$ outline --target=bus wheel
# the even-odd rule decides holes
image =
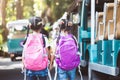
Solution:
[[[91,74],[91,80],[108,80],[109,75],[95,71],[92,71]]]
[[[12,56],[11,61],[15,61],[16,60],[14,56],[13,58]]]
[[[117,77],[119,80],[120,78],[120,50],[118,55],[117,62],[117,66],[119,69],[119,73]]]
[[[117,67],[120,68],[120,52],[119,52],[117,60]]]
[[[15,60],[15,56],[12,52],[10,55],[11,61],[15,61],[16,59]]]

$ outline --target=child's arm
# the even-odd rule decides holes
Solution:
[[[50,62],[49,69],[51,70],[53,68],[54,58],[53,52],[51,47],[49,45],[48,53],[48,57]]]
[[[46,36],[45,38],[45,42],[46,46],[45,44],[46,50],[47,54],[48,52],[49,65],[49,69],[51,70],[53,66],[54,61],[54,57],[52,47],[51,47],[47,38]]]

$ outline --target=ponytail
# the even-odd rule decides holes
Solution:
[[[66,24],[66,26],[64,30],[68,32],[69,33],[71,33],[71,30],[73,25],[71,21],[67,21]]]

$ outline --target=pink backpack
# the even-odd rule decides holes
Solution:
[[[37,34],[39,35],[34,34],[36,35],[32,34],[29,34],[29,35],[25,44],[23,52],[24,54],[24,62],[25,68],[32,70],[42,70],[46,68],[48,64],[48,59],[45,48],[44,49],[44,44],[42,34]]]

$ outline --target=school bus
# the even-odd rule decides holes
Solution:
[[[84,69],[88,70],[88,80],[120,80],[120,30],[120,0],[75,0],[80,2],[78,8],[72,8],[78,4],[78,3],[75,5],[70,8],[69,11],[71,10],[71,8],[75,9],[71,11],[70,14],[72,14],[73,22],[75,21],[74,19],[75,13],[76,14],[80,14],[79,15],[75,17],[79,18],[78,23],[79,23],[78,28],[78,32],[77,34],[79,46],[81,54],[81,70]]]
[[[80,52],[82,53],[81,60],[81,66],[85,66],[88,65],[88,70],[89,80],[119,80],[120,78],[120,36],[119,38],[120,32],[119,33],[120,25],[120,14],[119,16],[120,10],[120,0],[82,0],[80,9],[79,10],[80,20],[80,24],[78,30],[78,40],[80,48]],[[89,24],[90,22],[90,26]]]

